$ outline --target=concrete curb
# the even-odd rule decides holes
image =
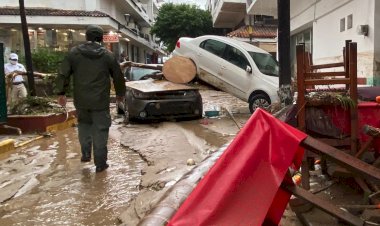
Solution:
[[[0,154],[2,154],[6,152],[11,151],[15,149],[15,140],[13,139],[5,139],[7,140],[0,141]]]
[[[45,136],[38,136],[36,137],[35,137],[31,139],[20,143],[16,145],[15,144],[15,148],[21,147],[26,145],[32,142],[40,139],[44,137]]]
[[[16,143],[16,139],[8,139],[1,141],[0,142],[0,154],[6,153],[6,152],[15,150],[17,148],[24,146],[40,139],[44,138],[44,136],[42,135],[38,135],[40,136],[37,136],[17,144]],[[69,119],[64,122],[51,125],[46,127],[46,131],[49,132],[54,132],[63,130],[74,126],[77,122],[77,118],[74,117]]]
[[[65,122],[54,124],[46,127],[46,131],[49,132],[53,132],[63,130],[72,127],[76,124],[77,124],[77,118],[74,117],[67,119]]]

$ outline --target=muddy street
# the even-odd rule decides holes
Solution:
[[[111,169],[103,173],[96,174],[93,163],[80,163],[80,148],[77,139],[77,131],[75,127],[56,134],[51,138],[41,140],[13,153],[9,153],[1,158],[0,183],[2,198],[0,208],[0,225],[118,225],[117,215],[139,191],[139,185],[141,177],[141,170],[145,164],[139,155],[121,146],[117,133],[111,133],[111,138],[109,142],[109,161]]]
[[[11,152],[0,155],[0,187],[2,191],[0,197],[0,225],[119,225],[121,220],[126,225],[135,225],[153,203],[172,185],[185,173],[192,169],[195,165],[187,165],[187,159],[193,159],[196,165],[211,153],[232,139],[249,116],[249,114],[236,114],[235,122],[222,110],[228,107],[233,107],[235,111],[239,111],[239,103],[245,110],[245,103],[241,103],[227,95],[217,91],[203,90],[204,106],[211,109],[217,108],[221,110],[221,116],[217,117],[186,121],[167,121],[141,124],[135,123],[124,125],[122,116],[117,116],[115,106],[112,106],[113,122],[110,131],[109,150],[108,161],[111,167],[102,173],[96,173],[93,163],[80,163],[80,148],[77,136],[77,128],[72,128],[56,133],[49,137],[37,141]]]

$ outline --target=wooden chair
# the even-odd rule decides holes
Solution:
[[[297,52],[297,89],[298,93],[297,100],[297,116],[298,128],[302,131],[306,131],[306,113],[305,109],[307,104],[305,96],[307,93],[307,88],[313,87],[316,85],[326,85],[343,84],[349,92],[349,95],[354,104],[350,108],[350,121],[351,129],[349,142],[350,148],[350,154],[354,155],[357,151],[358,141],[358,130],[357,89],[357,44],[348,40],[343,50],[343,62],[333,63],[328,64],[314,65],[310,54],[305,51],[305,45],[303,44],[297,45],[296,54]],[[309,180],[309,173],[308,154],[306,150],[305,158],[302,164],[302,185],[306,190],[310,189]],[[316,70],[323,69],[330,69],[332,68],[341,68],[341,71],[330,71],[316,72]],[[317,92],[319,90],[312,90]]]

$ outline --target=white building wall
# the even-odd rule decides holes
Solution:
[[[296,0],[291,0],[291,34],[293,35],[307,28],[312,28],[313,38],[313,59],[314,63],[328,63],[342,61],[343,48],[345,44],[345,40],[350,40],[357,42],[358,52],[358,77],[367,77],[367,84],[372,84],[374,71],[373,69],[374,65],[375,31],[375,0],[316,0],[304,0],[300,1]],[[357,33],[357,27],[360,25],[369,25],[369,35],[365,36]],[[353,27],[347,30],[347,17],[352,14],[353,16]],[[345,17],[345,29],[342,33],[340,30],[340,20]]]
[[[117,7],[115,7],[115,1],[103,0],[97,0],[99,1],[98,10],[107,14],[114,18],[116,18],[117,12],[116,14]]]
[[[374,46],[374,0],[356,0],[337,8],[332,12],[328,12],[323,8],[317,6],[317,17],[313,24],[313,37],[315,49],[313,54],[315,58],[329,57],[334,56],[341,55],[345,40],[351,40],[358,43],[358,52],[373,52]],[[369,25],[370,31],[368,36],[358,35],[356,27],[363,24]],[[347,17],[352,14],[353,16],[353,27],[347,30]],[[340,32],[340,20],[345,17],[345,31]]]
[[[98,0],[85,0],[84,4],[84,8],[89,11],[93,11],[96,10]]]

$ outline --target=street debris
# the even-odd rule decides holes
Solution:
[[[195,165],[195,163],[194,159],[191,159],[191,158],[187,160],[187,165],[190,166]]]
[[[322,92],[310,92],[305,95],[306,105],[311,107],[311,106],[315,107],[320,106],[324,106],[328,105],[335,106],[340,106],[345,109],[348,109],[355,106],[355,103],[346,92],[338,92],[328,91],[329,90]]]
[[[14,105],[10,107],[10,113],[14,115],[39,115],[43,114],[60,113],[64,113],[65,109],[54,101],[53,99],[46,97],[27,96],[29,97],[24,98]]]

